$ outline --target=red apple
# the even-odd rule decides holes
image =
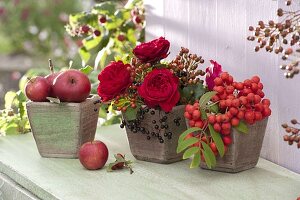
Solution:
[[[30,80],[26,83],[25,89],[25,93],[28,99],[35,102],[43,102],[48,100],[46,98],[50,95],[50,91],[51,87],[46,78],[38,76]]]
[[[53,84],[52,90],[55,97],[59,98],[61,102],[76,102],[78,103],[83,101],[89,96],[91,89],[91,84],[88,78],[85,74],[78,70],[72,69],[65,71],[61,73],[54,79]]]
[[[51,87],[50,91],[50,95],[48,96],[53,97],[55,97],[52,90],[53,84],[54,79],[61,73],[57,72],[56,73],[52,73],[44,77],[46,78],[48,82]]]
[[[108,151],[107,146],[102,142],[98,140],[95,140],[95,141],[84,143],[81,147],[79,151],[79,159],[81,163],[86,169],[93,170],[99,169],[103,167],[107,161],[109,152]]]

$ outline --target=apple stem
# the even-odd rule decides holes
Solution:
[[[31,82],[32,83],[34,83],[31,78],[27,77],[27,80]]]
[[[69,69],[71,69],[73,64],[73,62],[74,61],[70,60],[69,65]]]
[[[51,73],[53,74],[54,73],[54,69],[53,64],[51,59],[47,60],[49,61],[49,68]]]

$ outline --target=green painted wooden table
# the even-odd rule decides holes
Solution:
[[[130,176],[129,171],[125,170],[109,173],[104,169],[96,171],[89,171],[84,169],[77,159],[49,159],[40,157],[31,134],[25,135],[8,136],[0,138],[0,199],[2,200],[8,192],[13,193],[12,188],[18,187],[17,191],[23,190],[26,197],[17,199],[36,199],[33,195],[41,199],[79,200],[122,199],[136,199],[140,200],[153,199],[170,199],[174,200],[179,199],[191,199],[218,200],[222,199],[239,200],[253,199],[272,200],[295,200],[300,194],[300,175],[272,163],[263,159],[260,160],[256,168],[236,174],[229,174],[199,169],[188,169],[189,160],[167,165],[136,161],[134,165],[134,173]],[[124,131],[117,126],[112,126],[108,127],[103,127],[98,129],[96,138],[104,141],[107,145],[110,151],[109,162],[114,160],[112,155],[119,152],[126,153],[129,158],[134,160],[130,152],[126,135]],[[6,184],[1,178],[1,174],[15,183]],[[2,185],[10,185],[10,187],[5,187]]]

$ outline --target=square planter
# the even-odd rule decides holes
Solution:
[[[131,151],[133,155],[136,159],[150,162],[161,163],[167,164],[182,160],[182,154],[177,154],[176,151],[179,135],[187,129],[187,127],[184,118],[184,105],[180,105],[173,108],[172,112],[166,113],[160,110],[150,109],[146,112],[145,112],[138,126],[134,128],[130,125],[134,122],[129,122],[125,119],[127,123],[126,128],[127,135]]]
[[[217,158],[217,163],[215,167],[211,169],[216,171],[225,172],[235,173],[250,169],[255,167],[259,159],[260,154],[268,120],[267,118],[263,120],[258,122],[253,125],[248,125],[249,130],[247,134],[241,133],[233,129],[233,132],[231,133],[232,139],[232,143],[229,147],[228,150],[222,158],[219,155]],[[205,163],[201,162],[201,168],[208,169]]]
[[[100,106],[100,98],[97,96],[92,96],[85,101],[80,103],[61,103],[59,104],[47,102],[29,102],[26,104],[28,116],[32,132],[39,152],[42,157],[72,158],[78,158],[78,151],[81,145],[86,142],[91,141],[94,139],[97,126],[99,108]]]

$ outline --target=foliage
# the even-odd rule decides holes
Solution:
[[[79,1],[58,0],[52,1],[40,0],[38,3],[33,0],[19,1],[21,0],[5,0],[0,2],[0,21],[3,25],[0,28],[0,35],[4,37],[7,45],[9,45],[9,47],[2,50],[10,52],[2,52],[5,53],[24,53],[36,57],[43,57],[52,58],[58,61],[65,61],[72,58],[76,55],[70,51],[74,47],[75,43],[71,39],[65,32],[63,26],[66,23],[68,14],[74,12],[78,11],[81,5]]]
[[[143,5],[141,0],[128,1],[124,7],[117,1],[106,1],[95,5],[90,12],[85,12],[69,15],[69,23],[66,27],[67,32],[78,40],[80,44],[79,52],[84,66],[88,64],[92,66],[96,69],[100,66],[101,69],[116,57],[131,54],[131,49],[137,44],[135,43],[144,41],[144,29],[145,25],[144,18],[144,12]],[[138,17],[141,21],[136,20]]]

